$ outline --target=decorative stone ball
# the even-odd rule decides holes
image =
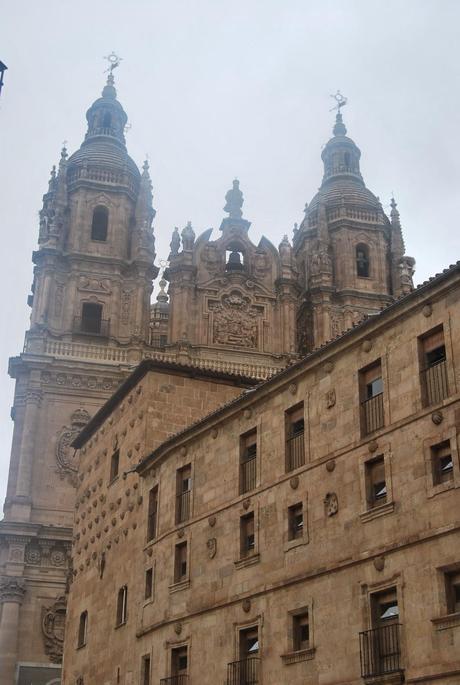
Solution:
[[[333,459],[332,459],[327,462],[326,463],[326,470],[329,472],[333,472],[335,468],[336,464],[335,460]]]
[[[423,307],[422,312],[423,316],[427,318],[431,316],[432,312],[432,306],[431,304],[427,304]]]
[[[378,444],[376,440],[372,440],[368,445],[368,449],[370,453],[371,453],[375,452],[378,448]]]

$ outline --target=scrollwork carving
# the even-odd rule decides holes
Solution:
[[[42,630],[44,641],[45,652],[52,663],[62,663],[64,634],[66,613],[66,600],[64,596],[59,596],[50,607],[43,607],[42,612]]]

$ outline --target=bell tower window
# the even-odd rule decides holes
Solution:
[[[95,241],[105,242],[107,240],[108,226],[108,218],[109,214],[107,208],[103,206],[99,206],[94,209],[93,213],[91,231],[91,239]]]
[[[229,245],[226,251],[226,271],[243,271],[245,266],[244,259],[244,253],[240,246],[236,244],[231,244],[233,245]]]
[[[107,111],[104,115],[103,120],[103,128],[107,129],[111,128],[112,122],[112,118],[110,113],[108,112]]]
[[[356,247],[356,265],[357,273],[358,277],[368,278],[370,274],[370,269],[369,250],[366,245],[361,244]]]
[[[95,303],[82,303],[81,326],[80,328],[81,332],[86,333],[101,334],[102,318],[102,305]]]

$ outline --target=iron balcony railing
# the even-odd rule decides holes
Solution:
[[[110,319],[104,319],[100,320],[96,319],[93,320],[80,317],[74,317],[73,328],[73,332],[86,335],[92,335],[104,337],[109,337]]]
[[[247,459],[241,463],[241,494],[255,489],[256,485],[256,465],[257,459],[255,455],[249,459]]]
[[[446,360],[443,360],[429,367],[421,372],[422,380],[425,390],[426,405],[437,404],[448,396],[448,390],[447,367]]]
[[[192,491],[188,490],[177,495],[177,522],[180,523],[186,521],[190,518],[190,504],[191,492]]]
[[[160,679],[160,685],[189,685],[189,678],[188,674],[181,674]]]
[[[363,678],[380,676],[402,671],[400,640],[401,625],[396,623],[388,625],[359,633],[360,641],[361,673]]]
[[[254,657],[249,657],[239,661],[232,662],[227,665],[227,685],[257,685],[259,682],[259,674],[260,658]]]
[[[287,470],[291,471],[305,464],[305,453],[304,432],[300,432],[287,439]]]
[[[384,416],[383,393],[380,393],[362,402],[363,427],[365,435],[373,432],[384,426]]]

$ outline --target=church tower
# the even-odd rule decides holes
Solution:
[[[339,107],[332,137],[323,149],[324,176],[319,191],[305,208],[305,218],[294,232],[294,247],[302,292],[297,318],[298,350],[302,353],[310,350],[339,334],[368,315],[378,312],[396,298],[412,290],[413,259],[404,255],[404,245],[399,216],[393,199],[390,219],[384,212],[379,199],[365,185],[360,168],[361,151],[348,136]]]
[[[108,399],[139,358],[137,349],[148,342],[150,323],[150,296],[157,271],[154,260],[152,189],[147,162],[141,173],[126,151],[124,130],[128,118],[117,98],[112,70],[101,95],[87,111],[88,130],[80,149],[69,157],[63,147],[58,169],[53,168],[40,215],[38,249],[33,255],[34,279],[30,298],[31,320],[22,355],[10,360],[10,374],[17,380],[13,408],[14,431],[4,518],[0,525],[0,670],[3,682],[26,682],[48,682],[59,677],[65,614],[65,592],[74,509],[74,491],[78,465],[70,443],[93,414]]]

